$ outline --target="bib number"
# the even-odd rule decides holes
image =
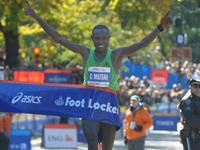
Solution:
[[[100,87],[109,87],[110,81],[110,67],[89,67],[88,70],[88,85],[90,85]]]

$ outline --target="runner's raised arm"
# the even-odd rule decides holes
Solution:
[[[170,10],[166,13],[167,14],[163,16],[159,25],[149,34],[140,41],[141,42],[133,43],[132,45],[119,48],[115,49],[117,51],[114,51],[114,57],[121,59],[117,61],[121,61],[124,57],[126,57],[143,48],[149,45],[159,34],[161,32],[170,26],[171,22],[170,18],[167,16],[169,15],[171,10]]]
[[[38,16],[28,3],[27,2],[27,6],[25,10],[25,14],[34,18],[40,25],[49,36],[58,43],[59,43],[72,51],[76,53],[77,53],[81,54],[84,60],[86,60],[88,56],[89,52],[89,49],[86,47],[82,45],[80,45],[68,39],[61,35],[50,25],[46,22],[39,16]]]

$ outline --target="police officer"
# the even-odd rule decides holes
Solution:
[[[181,121],[183,125],[183,129],[180,132],[180,136],[183,144],[184,150],[199,150],[200,148],[200,78],[194,77],[190,80],[190,88],[189,90],[180,102],[179,107],[181,114]]]

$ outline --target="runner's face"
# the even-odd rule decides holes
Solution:
[[[92,36],[93,44],[94,42],[95,49],[101,52],[107,51],[105,50],[108,48],[110,35],[109,36],[109,32],[105,29],[95,29]]]
[[[199,84],[193,83],[195,84],[191,84],[190,89],[191,89],[191,93],[192,93],[197,96],[200,97],[200,82]]]

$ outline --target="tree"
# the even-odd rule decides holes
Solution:
[[[25,1],[23,0],[1,0],[0,3],[0,32],[2,33],[4,41],[6,57],[5,64],[9,66],[11,68],[15,68],[19,66],[19,61],[20,57],[19,54],[19,50],[20,46],[19,45],[20,35],[19,30],[22,25],[28,23],[24,20],[25,16],[23,10],[23,9],[25,5]],[[43,2],[43,7],[44,9],[45,2]]]
[[[118,13],[122,28],[122,29],[131,34],[124,35],[126,36],[124,37],[128,39],[135,37],[135,41],[137,41],[143,37],[157,26],[160,22],[159,22],[161,18],[166,12],[170,10],[170,5],[172,4],[172,0],[165,1],[155,0],[154,1],[150,0],[134,1],[136,0],[127,0],[123,1],[118,1],[115,10]],[[158,62],[159,58],[163,57],[167,59],[168,58],[167,53],[169,52],[165,52],[169,49],[164,45],[168,45],[166,43],[167,39],[163,37],[165,35],[161,34],[160,34],[158,38],[158,40],[154,41],[151,45],[147,47],[145,51],[144,50],[137,53],[138,54],[143,57],[139,60],[144,64],[146,59],[149,65],[151,65]],[[150,62],[149,58],[145,59],[143,58],[148,55],[153,55],[154,60],[153,58]],[[159,46],[160,53],[159,54],[157,50],[154,50]],[[164,41],[161,39],[165,39],[165,43],[161,41]],[[164,33],[166,35],[168,31]]]
[[[67,1],[52,1],[44,0],[42,1],[36,0],[34,1],[30,1],[31,4],[40,16],[57,29],[61,34],[78,43],[86,45],[89,47],[93,47],[90,39],[91,37],[91,31],[94,26],[99,23],[107,25],[110,28],[112,36],[110,44],[110,47],[113,48],[130,44],[139,40],[152,30],[159,23],[160,17],[166,13],[169,2],[164,1],[157,1],[153,3],[149,0],[151,4],[148,9],[152,11],[150,13],[146,10],[146,6],[148,3],[143,6],[143,3],[139,2],[132,2],[122,3],[121,1],[117,0],[93,1],[89,0],[79,1],[75,0]],[[79,55],[75,54],[72,52],[68,51],[63,47],[55,43],[47,38],[43,31],[38,29],[33,33],[24,32],[21,34],[25,44],[22,48],[27,55],[31,55],[26,52],[26,46],[36,47],[35,43],[39,44],[39,48],[40,46],[43,54],[47,54],[46,61],[51,62],[53,61],[57,64],[61,63],[64,61],[70,66],[76,64],[76,63],[83,64]],[[127,12],[131,15],[126,16],[128,21],[132,20],[133,23],[126,23],[130,25],[124,26],[122,19],[125,17],[120,15],[120,10],[122,14],[126,10],[127,4],[131,4],[130,3],[134,6],[136,4],[141,6],[143,10],[133,13],[134,7],[128,8],[131,12]],[[22,27],[24,31],[30,30],[30,24],[33,30],[39,27],[35,23],[30,21],[32,20],[27,18],[29,20],[29,24]],[[148,49],[153,49],[157,46],[158,42],[154,42]],[[140,52],[143,56],[148,52],[146,51]],[[140,15],[146,16],[146,18],[141,17],[136,17]],[[46,10],[47,4],[49,9]],[[159,10],[163,10],[160,13]],[[134,22],[133,19],[137,19]],[[160,57],[157,54],[156,57]],[[154,9],[151,8],[152,5]],[[156,19],[156,22],[153,20]]]
[[[19,56],[18,50],[19,48],[19,38],[18,27],[20,23],[19,13],[20,15],[22,8],[23,5],[22,0],[2,0],[0,3],[0,32],[2,32],[4,38],[5,44],[6,59],[5,63],[12,68],[17,66],[19,62],[18,58]]]
[[[93,1],[89,0],[67,0],[69,1],[62,0],[58,1],[46,0],[29,0],[29,2],[34,9],[41,17],[58,30],[61,34],[78,43],[92,47],[91,39],[91,30],[98,23],[107,25],[110,28],[112,36],[110,43],[110,47],[113,48],[127,45],[142,39],[145,35],[153,30],[159,22],[161,18],[169,9],[173,1],[174,7],[181,5],[173,0],[166,1],[154,0],[143,0],[139,1],[129,0],[122,1],[116,0]],[[51,40],[44,32],[40,26],[31,18],[25,16],[23,12],[24,0],[0,0],[0,30],[4,38],[6,51],[6,64],[12,67],[16,67],[18,63],[18,59],[21,57],[24,62],[32,65],[34,56],[32,52],[33,47],[41,47],[41,57],[43,57],[45,63],[63,64],[67,64],[67,68],[76,64],[83,64],[80,56],[70,51]],[[171,28],[163,34],[143,51],[139,51],[136,55],[142,56],[153,55],[153,60],[149,61],[149,58],[141,59],[141,63],[145,62],[151,62],[152,64],[158,62],[161,57],[169,58],[170,51],[174,43],[175,28]],[[161,51],[155,51],[159,45]],[[193,5],[195,0],[191,0]],[[2,40],[2,36],[0,34],[0,40]]]
[[[102,8],[105,2],[101,1],[93,1],[89,0],[81,1],[57,1],[59,2],[51,1],[46,1],[46,6],[44,1],[40,1],[34,0],[36,1],[29,1],[31,5],[37,12],[40,16],[55,28],[56,28],[58,32],[70,39],[78,43],[86,45],[89,47],[92,47],[91,36],[91,31],[94,26],[99,23],[108,25],[112,29],[116,32],[122,31],[119,25],[119,21],[115,12],[113,11],[102,11]],[[57,44],[48,37],[40,27],[38,29],[38,24],[31,19],[33,18],[25,18],[28,20],[28,24],[20,26],[21,40],[21,50],[28,58],[31,54],[27,51],[26,47],[34,48],[36,46],[41,48],[41,55],[47,55],[44,60],[48,63],[54,62],[54,64],[58,64],[66,62],[67,66],[68,67],[72,66],[76,64],[83,64],[80,56],[72,52],[67,50],[61,45]],[[113,36],[111,43],[112,47],[116,46],[117,42],[115,37]],[[46,11],[47,4],[49,7],[48,11]],[[31,25],[31,31],[29,30]]]
[[[181,2],[179,2],[179,5],[174,5],[176,6],[175,8],[177,12],[177,14],[176,15],[180,17],[182,19],[182,23],[181,27],[173,29],[176,31],[180,30],[179,31],[187,34],[187,42],[184,46],[183,44],[182,47],[191,47],[193,56],[192,54],[193,60],[191,60],[195,63],[200,63],[200,55],[199,53],[200,45],[199,41],[200,37],[199,22],[200,18],[200,14],[199,1],[197,0],[185,0]]]

